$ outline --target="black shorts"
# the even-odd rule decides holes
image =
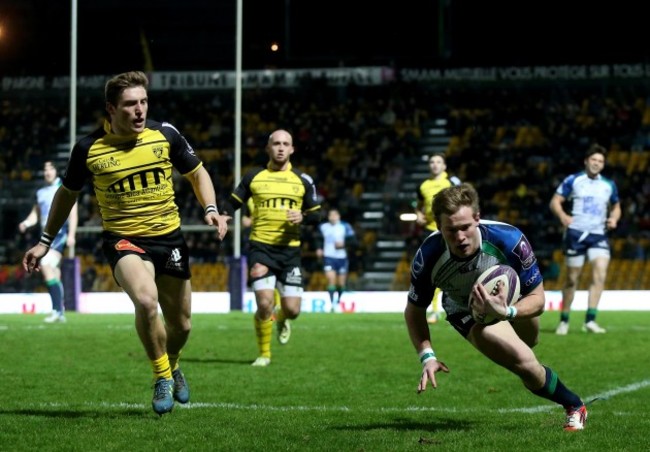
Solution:
[[[189,263],[189,250],[180,229],[178,229],[168,234],[155,237],[123,237],[107,231],[102,232],[102,249],[113,271],[118,260],[127,255],[133,254],[153,263],[156,276],[163,274],[186,280],[191,278]]]
[[[460,333],[466,339],[472,327],[477,323],[469,312],[459,312],[454,314],[446,316],[446,319],[456,331]]]
[[[458,332],[466,339],[471,329],[476,322],[472,317],[471,313],[467,312],[459,312],[451,315],[447,315],[446,319],[451,325]]]
[[[270,272],[276,276],[277,280],[286,285],[302,287],[301,258],[301,251],[300,247],[281,246],[275,246],[254,241],[250,241],[248,254],[249,268],[252,268],[257,262],[268,267]],[[251,279],[251,282],[266,276],[265,275]]]

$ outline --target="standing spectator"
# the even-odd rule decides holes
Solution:
[[[569,316],[576,289],[586,256],[592,264],[592,275],[588,298],[588,304],[583,331],[594,333],[603,333],[607,331],[596,323],[598,305],[604,288],[610,256],[610,246],[606,231],[615,229],[621,216],[621,210],[617,187],[614,181],[604,177],[601,173],[605,165],[606,149],[597,143],[588,148],[584,160],[584,170],[566,177],[557,188],[550,202],[550,209],[559,220],[564,228],[563,247],[567,269],[567,275],[562,289],[563,301],[559,324],[556,329],[557,335],[566,335],[569,330]],[[570,214],[566,213],[563,204],[566,200],[572,203]]]
[[[459,185],[461,181],[457,176],[449,176],[444,154],[440,153],[436,153],[429,157],[428,162],[430,177],[425,180],[420,184],[417,194],[416,213],[417,217],[416,221],[417,225],[423,228],[422,234],[420,242],[432,233],[438,230],[438,227],[432,211],[432,202],[436,195],[443,189],[455,185]],[[440,318],[443,312],[440,303],[440,291],[438,290],[433,294],[432,307],[432,312],[428,318],[429,323],[436,323]]]
[[[291,335],[290,320],[296,319],[300,313],[303,288],[301,265],[301,223],[317,224],[320,219],[316,188],[310,176],[292,167],[290,158],[294,151],[292,135],[284,129],[274,131],[269,137],[266,149],[269,159],[266,168],[256,167],[247,172],[231,195],[224,209],[230,215],[247,203],[249,198],[253,198],[254,210],[248,248],[249,272],[249,282],[255,294],[257,307],[254,317],[255,330],[259,355],[251,365],[261,367],[271,364],[271,337],[274,317],[277,323],[277,338],[281,345],[287,344]],[[280,306],[275,310],[274,292],[277,287],[280,297]]]
[[[347,277],[350,265],[348,256],[347,247],[355,242],[355,234],[350,224],[341,220],[341,216],[338,209],[333,208],[328,211],[328,221],[320,224],[319,228],[321,244],[316,251],[318,258],[323,260],[323,268],[327,281],[327,291],[329,295],[331,303],[331,312],[335,312],[340,310],[340,303],[342,295],[346,289]]]
[[[472,185],[465,183],[444,189],[435,197],[433,209],[440,228],[440,233],[429,236],[417,251],[411,266],[411,287],[404,315],[411,341],[419,356],[422,368],[417,389],[418,393],[425,391],[429,382],[436,389],[436,371],[449,372],[448,366],[437,359],[432,346],[429,327],[426,320],[426,309],[436,286],[443,290],[443,306],[447,314],[446,320],[473,346],[488,359],[515,374],[532,394],[552,401],[562,406],[566,413],[564,430],[583,430],[587,419],[587,409],[580,397],[565,386],[552,369],[540,363],[532,349],[537,344],[539,336],[539,316],[544,312],[545,296],[543,281],[533,249],[525,236],[517,227],[501,222],[480,220],[479,197]],[[514,267],[522,281],[521,298],[513,305],[508,306],[502,285],[496,294],[490,293],[476,281],[480,274],[490,267],[500,263]],[[487,324],[479,324],[473,318],[469,308],[470,297],[477,311],[495,316],[498,320]]]
[[[47,254],[86,181],[92,180],[103,222],[103,251],[112,269],[115,280],[131,298],[135,309],[135,325],[140,340],[152,365],[154,380],[153,410],[160,415],[172,411],[175,401],[186,404],[190,399],[189,387],[177,362],[191,331],[191,290],[188,246],[181,232],[181,221],[175,197],[172,175],[174,168],[187,178],[204,210],[204,221],[217,229],[220,241],[228,230],[227,218],[217,213],[215,190],[208,172],[184,137],[170,123],[148,120],[148,79],[144,73],[136,71],[120,74],[108,80],[105,86],[106,109],[109,117],[103,126],[79,141],[73,148],[62,184],[54,196],[51,211],[39,242],[24,255],[23,266],[27,271],[39,271],[41,259]],[[161,309],[164,321],[158,316]]]
[[[61,264],[65,247],[70,250],[74,248],[76,232],[78,221],[78,205],[74,203],[67,218],[52,241],[49,253],[41,261],[41,272],[51,298],[52,308],[51,314],[44,319],[45,323],[65,322],[64,289],[61,279]],[[38,224],[44,230],[55,194],[61,185],[61,180],[58,176],[58,172],[54,162],[48,160],[44,164],[44,177],[45,185],[36,191],[36,201],[27,217],[18,225],[20,233],[24,233],[30,228]]]

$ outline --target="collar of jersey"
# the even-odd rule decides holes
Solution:
[[[268,162],[267,166],[267,170],[274,172],[285,171],[289,171],[292,169],[292,165],[290,161],[289,163],[288,161],[287,168],[283,170],[276,170],[271,167],[271,162]]]

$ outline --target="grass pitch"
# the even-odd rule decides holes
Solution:
[[[571,433],[562,431],[563,409],[528,392],[513,375],[482,357],[444,321],[431,327],[435,352],[450,368],[450,374],[438,374],[438,389],[415,394],[421,367],[409,341],[401,314],[304,314],[294,323],[291,342],[283,347],[272,341],[273,362],[267,369],[249,366],[256,356],[252,315],[240,313],[194,315],[192,335],[180,360],[191,389],[191,402],[160,418],[151,410],[151,369],[135,333],[132,315],[96,315],[69,313],[67,324],[44,324],[42,315],[0,315],[0,382],[0,450],[5,451],[164,451],[322,451],[523,450],[529,451],[598,450],[619,451],[648,450],[650,375],[648,344],[650,312],[601,312],[598,321],[609,330],[604,336],[579,332],[584,312],[572,314],[571,332],[562,338],[552,333],[559,316],[552,311],[543,315],[540,343],[535,349],[540,360],[554,369],[566,385],[591,403],[586,431]]]

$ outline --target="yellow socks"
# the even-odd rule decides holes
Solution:
[[[259,356],[264,357],[271,358],[271,351],[270,347],[272,334],[273,320],[269,319],[263,321],[258,319],[254,317],[255,330],[258,348],[259,352]]]
[[[156,380],[160,378],[171,379],[172,377],[172,370],[170,366],[170,361],[168,356],[166,353],[158,359],[151,361],[152,366],[154,374],[154,379]]]
[[[180,352],[176,354],[174,354],[168,353],[169,362],[170,368],[172,372],[176,370],[179,366],[178,362],[180,354]]]

